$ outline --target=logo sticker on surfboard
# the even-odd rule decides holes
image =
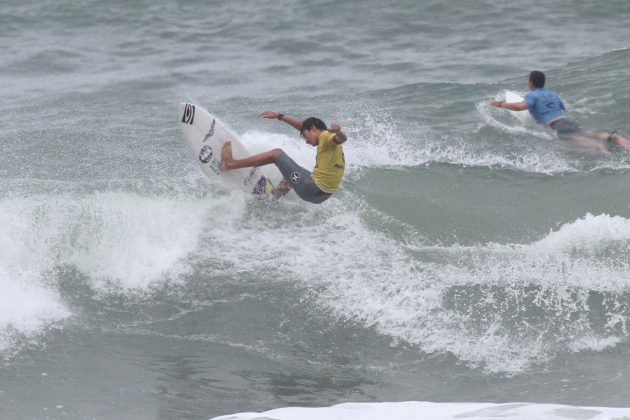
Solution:
[[[212,159],[213,153],[212,149],[209,145],[205,145],[200,151],[199,156],[199,160],[203,163],[207,163]]]
[[[186,104],[185,107],[181,122],[185,124],[193,124],[195,113],[195,106],[191,104]]]
[[[205,136],[203,140],[203,142],[206,142],[208,139],[212,137],[214,133],[216,119],[213,119],[211,126],[208,132]]]

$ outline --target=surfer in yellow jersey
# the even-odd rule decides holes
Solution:
[[[328,128],[322,120],[312,117],[302,121],[296,118],[276,111],[266,110],[260,114],[263,118],[280,120],[297,129],[309,145],[317,147],[316,164],[312,173],[295,162],[280,148],[275,149],[241,159],[234,159],[232,155],[231,142],[225,142],[222,150],[220,170],[227,171],[240,168],[261,166],[269,164],[276,164],[285,179],[273,190],[273,194],[277,197],[285,195],[292,187],[302,200],[317,204],[322,203],[338,190],[345,168],[345,162],[342,144],[347,140],[347,136],[342,132],[339,124],[334,123]]]

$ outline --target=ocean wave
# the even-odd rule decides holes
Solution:
[[[204,241],[211,245],[214,274],[245,273],[274,273],[271,277],[300,282],[308,291],[308,295],[329,315],[352,320],[366,328],[373,328],[396,341],[403,341],[415,345],[425,353],[452,353],[472,368],[479,367],[489,373],[517,374],[528,370],[533,365],[545,363],[557,354],[587,347],[596,352],[625,338],[630,310],[625,302],[630,286],[630,267],[628,263],[630,236],[630,220],[617,216],[586,216],[530,244],[499,244],[440,247],[423,244],[403,244],[365,226],[360,212],[354,211],[334,199],[315,209],[308,208],[294,214],[289,226],[277,225],[262,227],[258,224],[236,224],[219,231],[213,231]],[[326,229],[318,225],[325,220]],[[321,261],[335,261],[329,265]]]
[[[69,192],[2,199],[0,206],[4,227],[0,232],[0,242],[4,248],[0,262],[0,279],[9,292],[0,302],[8,310],[0,316],[1,343],[8,349],[15,345],[15,337],[36,335],[73,314],[61,298],[54,272],[55,267],[69,265],[83,275],[89,287],[104,297],[117,292],[128,296],[182,281],[198,267],[203,267],[204,277],[240,280],[254,274],[257,281],[298,283],[323,316],[351,320],[363,328],[372,328],[396,342],[407,342],[425,353],[453,354],[467,365],[491,373],[519,374],[562,353],[584,350],[597,351],[625,340],[630,309],[625,300],[630,288],[630,220],[620,216],[587,215],[531,243],[439,246],[426,242],[421,233],[391,237],[387,230],[368,221],[383,216],[349,193],[316,206],[308,206],[292,195],[275,204],[249,198],[246,194],[205,183],[200,188],[211,191],[211,199],[179,181],[169,187],[157,188],[155,195],[135,191]],[[311,152],[304,144],[294,143],[298,158]],[[29,301],[28,311],[20,311],[10,302]],[[283,139],[273,134],[268,141]]]

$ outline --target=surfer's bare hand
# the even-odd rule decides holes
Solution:
[[[491,99],[487,99],[486,102],[490,105],[497,107],[502,107],[502,106],[504,102],[502,101],[498,101]]]
[[[332,133],[337,133],[341,131],[341,126],[337,123],[332,123],[330,127],[329,126],[329,131],[334,132]]]
[[[270,110],[266,110],[260,113],[261,118],[262,117],[268,119],[277,119],[279,112]]]

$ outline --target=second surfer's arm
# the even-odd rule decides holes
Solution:
[[[277,119],[282,121],[288,124],[296,129],[300,131],[302,127],[302,121],[292,116],[283,114],[279,112],[269,110],[265,110],[260,114],[263,118],[272,119]]]
[[[514,111],[523,111],[528,109],[528,106],[526,101],[511,103],[509,103],[502,101],[489,100],[489,104],[494,106],[496,107],[505,108]]]

